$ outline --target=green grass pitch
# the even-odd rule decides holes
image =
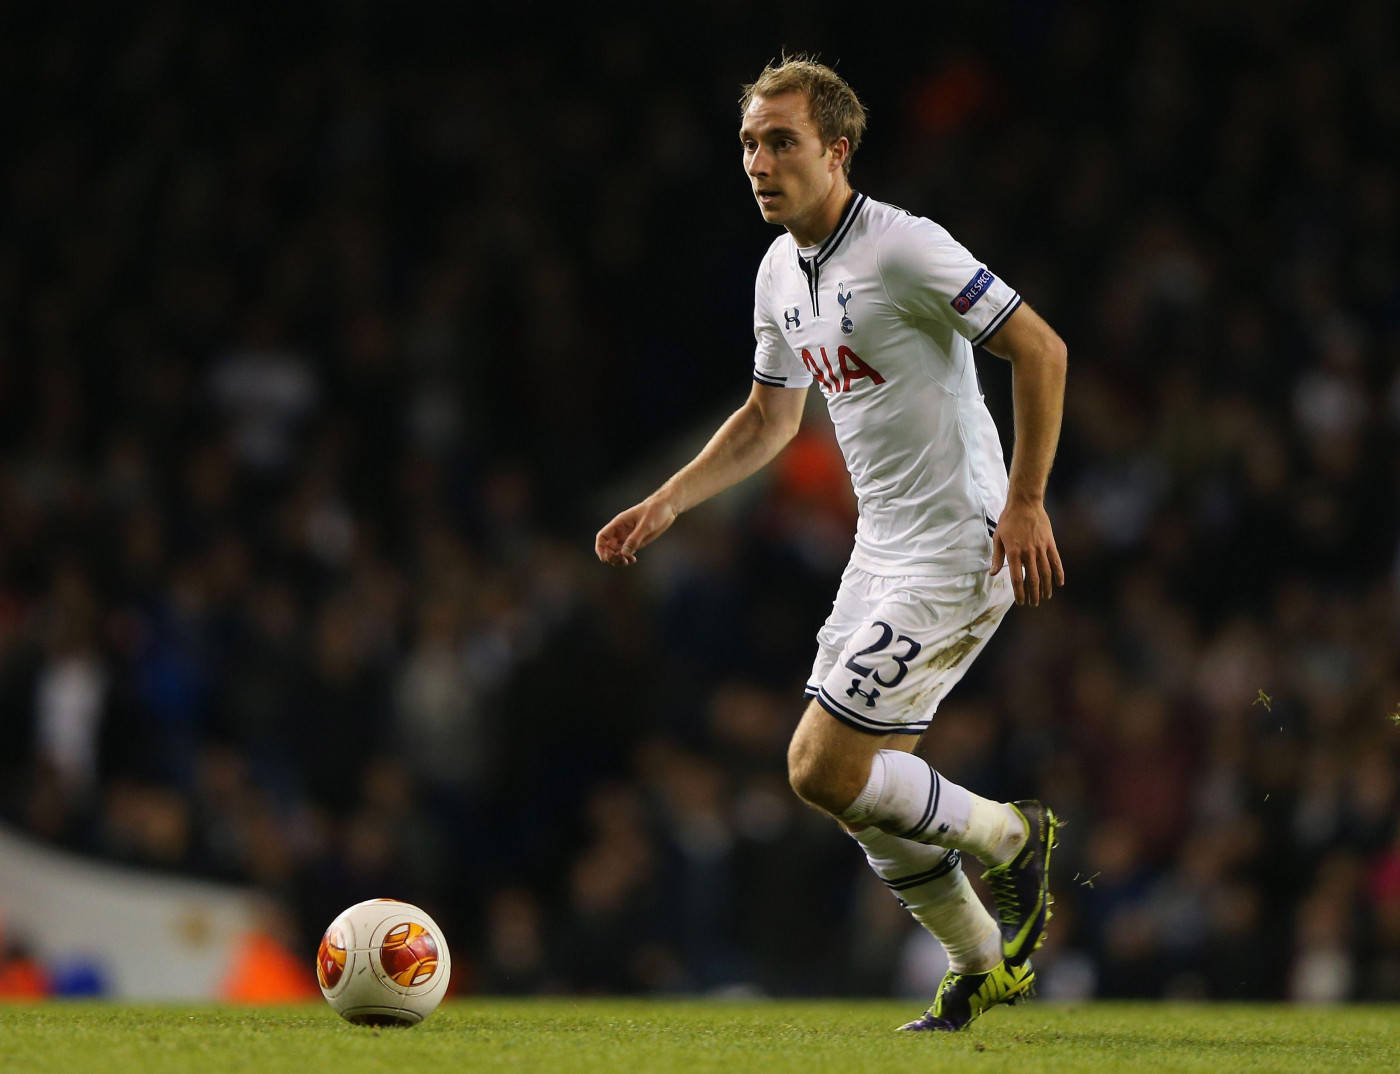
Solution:
[[[256,1072],[260,1074],[460,1071],[634,1074],[750,1071],[767,1074],[872,1074],[877,1072],[1037,1074],[1051,1071],[1219,1074],[1364,1071],[1370,1074],[1400,1070],[1400,1005],[1311,1008],[1258,1005],[1096,1003],[1080,1005],[1035,1004],[992,1010],[963,1034],[896,1034],[892,1029],[918,1012],[906,1002],[749,1002],[530,999],[451,1001],[418,1028],[376,1030],[350,1026],[321,1004],[272,1008],[125,1006],[69,1002],[0,1007],[0,1072],[35,1072]]]

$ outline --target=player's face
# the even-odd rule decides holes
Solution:
[[[806,95],[797,91],[767,97],[755,95],[746,110],[740,132],[744,166],[764,220],[786,227],[803,246],[823,240],[835,224],[844,204],[845,186],[841,163],[845,139],[840,139],[835,147],[826,145],[810,115]]]

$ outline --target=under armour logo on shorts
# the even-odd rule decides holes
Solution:
[[[846,692],[846,696],[850,698],[858,694],[865,698],[867,707],[875,707],[875,703],[880,694],[879,688],[866,692],[860,688],[861,679],[853,679],[851,687]]]

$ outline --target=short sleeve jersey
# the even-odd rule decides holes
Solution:
[[[771,244],[756,277],[754,378],[765,385],[805,388],[815,381],[824,395],[860,507],[851,564],[880,575],[949,576],[988,568],[992,532],[1007,497],[1007,474],[997,430],[983,399],[973,360],[973,346],[990,338],[1021,304],[1021,296],[934,222],[854,192],[835,231],[818,247],[800,248],[787,232]]]

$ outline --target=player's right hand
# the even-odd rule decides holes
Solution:
[[[649,499],[622,512],[599,531],[595,539],[595,552],[601,562],[616,566],[635,564],[638,551],[657,538],[671,526],[677,516],[675,509],[668,502]]]

